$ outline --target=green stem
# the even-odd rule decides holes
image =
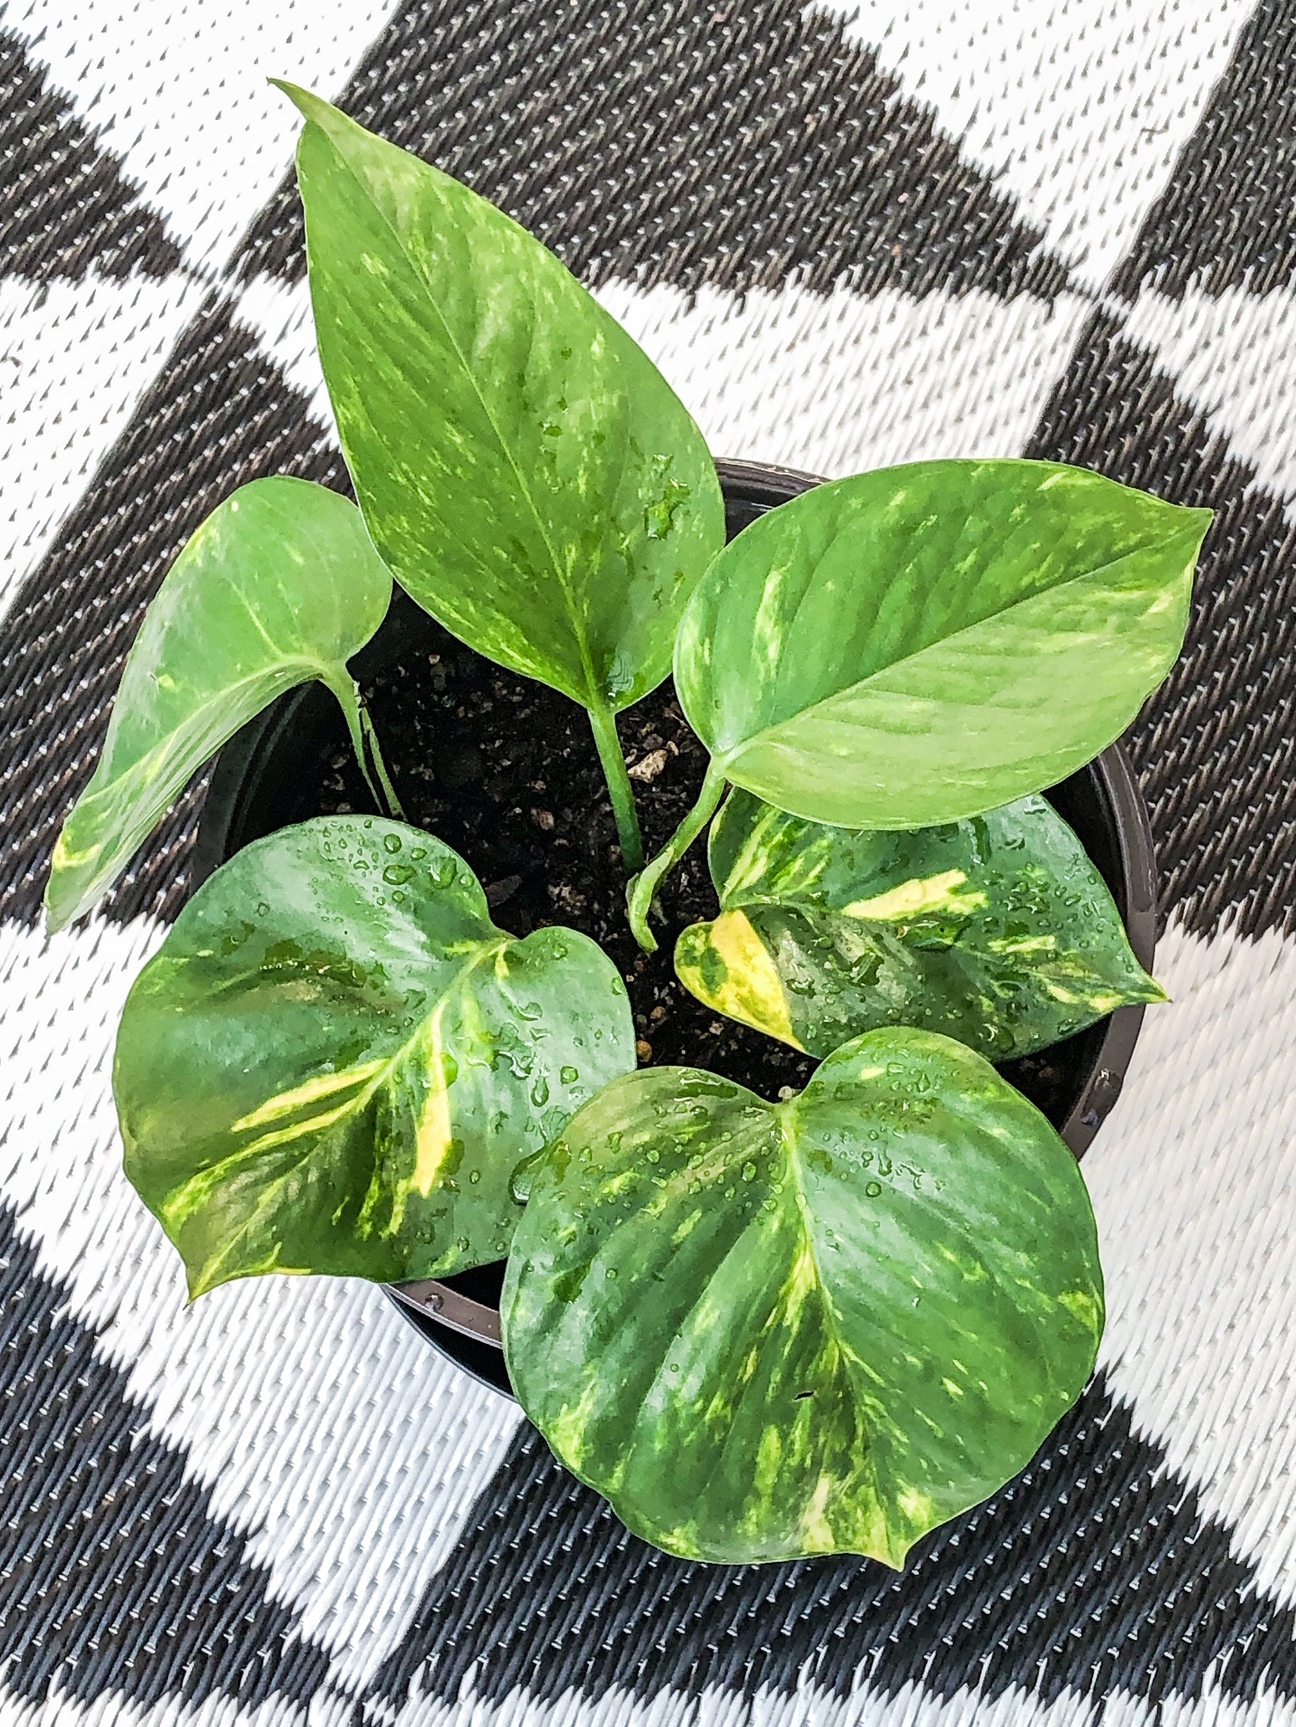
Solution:
[[[667,872],[675,866],[705,827],[719,804],[726,782],[723,773],[712,760],[708,767],[700,793],[693,807],[683,819],[667,844],[629,884],[627,898],[630,927],[641,946],[649,953],[656,951],[657,943],[649,927],[648,918],[656,889]]]
[[[360,718],[362,730],[369,754],[380,783],[388,813],[395,818],[404,821],[406,817],[382,756],[378,736],[367,708],[361,700],[360,707]]]
[[[403,812],[389,779],[378,748],[377,739],[363,705],[358,686],[344,667],[332,668],[325,680],[337,699],[344,713],[353,749],[367,786],[377,806],[398,819],[403,819]],[[369,765],[367,742],[371,745],[374,763],[378,771],[382,789],[376,784]]]
[[[644,853],[633,793],[615,724],[615,715],[609,706],[597,706],[588,709],[596,746],[608,788],[623,860],[628,872],[643,868]]]

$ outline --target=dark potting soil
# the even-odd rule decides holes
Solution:
[[[671,961],[676,936],[687,924],[716,916],[719,908],[706,866],[705,840],[699,840],[661,887],[656,954],[644,955],[627,927],[625,878],[608,797],[585,711],[555,691],[502,669],[466,648],[400,594],[383,635],[400,643],[367,677],[361,659],[359,680],[408,822],[438,836],[463,856],[482,882],[497,925],[517,937],[548,924],[563,924],[588,934],[613,958],[627,984],[642,1064],[697,1065],[738,1082],[769,1099],[804,1085],[818,1062],[706,1008],[678,984]],[[699,793],[708,757],[686,722],[669,681],[619,717],[618,730],[631,773],[648,856],[666,841]],[[369,811],[374,807],[353,755],[341,743],[323,748],[316,763],[302,761],[302,772],[318,776],[318,814]],[[1058,1122],[1061,1071],[1046,1052],[1005,1066],[1005,1076]]]
[[[773,1099],[782,1086],[803,1087],[816,1061],[704,1008],[676,979],[671,959],[676,935],[686,924],[718,915],[701,840],[664,885],[660,898],[666,921],[653,920],[660,948],[644,955],[628,928],[625,903],[626,880],[608,795],[585,711],[563,695],[488,662],[421,614],[402,616],[399,655],[359,681],[407,820],[439,837],[461,854],[479,876],[498,927],[520,937],[544,925],[562,924],[585,932],[609,954],[627,982],[641,1063],[704,1066]],[[664,843],[699,794],[707,753],[686,724],[669,681],[619,718],[618,729],[632,777],[643,837],[649,856]],[[351,751],[338,745],[319,762],[321,814],[374,808]]]

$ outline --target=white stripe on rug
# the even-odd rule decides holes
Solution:
[[[0,1691],[0,1727],[349,1727],[342,1699],[315,1699],[309,1713],[276,1696],[254,1709],[241,1709],[229,1696],[217,1693],[198,1705],[170,1698],[151,1706],[139,1706],[117,1690],[104,1690],[91,1703],[71,1696],[54,1687],[44,1703],[34,1703]]]
[[[1255,468],[1257,482],[1287,500],[1296,499],[1296,294],[1280,288],[1259,295],[1229,288],[1216,297],[1192,290],[1176,301],[1150,290],[1143,291],[1127,313],[1126,334],[1151,350],[1159,365],[1173,374],[1175,387],[1226,434],[1236,454]]]
[[[1098,1216],[1109,1320],[1100,1358],[1107,1364],[1109,1390],[1133,1407],[1136,1428],[1165,1449],[1169,1466],[1197,1484],[1204,1513],[1226,1520],[1234,1553],[1255,1565],[1257,1586],[1296,1601],[1296,1219],[1291,1198],[1296,1188],[1296,941],[1273,934],[1245,940],[1224,930],[1205,940],[1171,926],[1158,951],[1156,973],[1174,999],[1171,1005],[1149,1009],[1124,1094],[1082,1165]]]
[[[163,280],[140,276],[117,281],[90,275],[80,282],[57,279],[40,286],[19,278],[0,278],[0,441],[4,449],[4,486],[0,501],[0,615],[51,544],[64,517],[79,501],[96,466],[107,455],[203,296],[200,285],[182,273]]]
[[[1040,226],[1052,251],[1070,260],[1088,285],[1099,288],[1121,261],[1195,127],[1241,31],[1254,11],[1254,0],[1168,0],[1154,7],[1141,0],[1062,0],[1036,8],[1016,0],[989,0],[954,11],[941,0],[827,0],[812,8],[842,15],[850,37],[875,48],[881,67],[898,79],[906,96],[930,105],[965,157],[990,173],[1002,189],[1016,198],[1022,219]]]
[[[1079,296],[1064,295],[1053,305],[1024,294],[1010,301],[979,292],[912,297],[897,290],[867,297],[842,286],[826,297],[796,287],[738,295],[706,287],[693,296],[665,285],[647,289],[615,281],[598,289],[597,297],[644,347],[694,414],[715,454],[770,462],[834,476],[913,459],[1019,454],[1066,365],[1089,303]],[[240,296],[236,315],[313,404],[316,416],[330,428],[333,422],[314,344],[307,285],[258,275]]]
[[[0,1192],[38,1247],[40,1269],[69,1288],[71,1315],[97,1333],[97,1353],[128,1372],[130,1391],[152,1409],[149,1431],[187,1453],[187,1471],[210,1490],[213,1511],[249,1534],[247,1558],[267,1567],[270,1593],[295,1607],[302,1631],[337,1653],[337,1682],[359,1687],[400,1639],[429,1582],[505,1453],[521,1415],[516,1406],[461,1373],[411,1330],[378,1289],[355,1280],[273,1277],[228,1285],[188,1306],[180,1260],[125,1179],[110,1091],[111,1056],[117,1019],[130,982],[164,931],[142,921],[123,926],[95,921],[46,941],[37,931],[13,924],[0,927],[0,983],[7,1005],[0,1124]]]
[[[313,0],[308,7],[291,0],[227,0],[219,6],[190,5],[180,18],[173,0],[17,0],[6,22],[28,39],[29,53],[46,64],[86,125],[99,132],[187,250],[190,264],[218,269],[290,165],[301,118],[285,97],[265,81],[282,76],[331,97],[338,92],[393,9],[396,0]]]

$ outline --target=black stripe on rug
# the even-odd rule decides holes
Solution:
[[[0,916],[34,922],[39,914],[51,847],[69,808],[94,769],[123,662],[146,607],[187,537],[216,503],[245,480],[282,471],[346,488],[350,485],[331,434],[310,416],[309,404],[233,315],[229,301],[212,296],[179,341],[44,559],[24,585],[0,631]],[[144,913],[171,919],[185,898],[188,855],[202,789],[195,785],[145,846],[103,910],[122,921]]]
[[[1192,286],[1210,293],[1241,286],[1256,294],[1291,284],[1296,270],[1296,0],[1261,0],[1238,42],[1230,64],[1114,281],[1114,291],[1132,299],[1145,286],[1177,298]]]
[[[413,0],[400,7],[338,99],[359,121],[462,178],[545,240],[582,278],[594,285],[616,278],[695,289],[705,282],[733,290],[777,287],[793,278],[822,291],[846,277],[862,293],[894,286],[916,296],[936,290],[1056,295],[1067,285],[1066,269],[1004,194],[935,127],[929,110],[904,98],[868,48],[846,41],[840,22],[792,0],[714,1],[689,7],[579,1],[560,7],[538,7],[528,0]],[[300,205],[288,178],[242,244],[241,269],[295,279],[304,273]]]
[[[1262,1678],[1285,1697],[1296,1697],[1296,1615],[1255,1588],[1252,1569],[1231,1555],[1228,1527],[1202,1514],[1194,1491],[1168,1468],[1162,1452],[1133,1431],[1129,1412],[1096,1381],[1024,1472],[995,1498],[928,1538],[903,1574],[852,1557],[745,1568],[706,1567],[660,1555],[624,1530],[601,1500],[560,1468],[534,1430],[523,1428],[500,1475],[427,1592],[404,1640],[384,1664],[369,1700],[373,1719],[411,1692],[451,1702],[465,1689],[497,1704],[518,1690],[550,1703],[572,1688],[593,1699],[618,1686],[651,1701],[666,1687],[694,1696],[712,1687],[751,1697],[764,1688],[792,1693],[804,1678],[842,1698],[864,1684],[872,1694],[893,1695],[912,1683],[943,1699],[967,1687],[989,1702],[1016,1686],[1034,1687],[1046,1703],[1069,1691],[1098,1703],[1116,1691],[1148,1700],[1198,1697],[1209,1670],[1231,1697],[1252,1699]]]
[[[293,1612],[270,1598],[266,1572],[246,1559],[244,1539],[213,1513],[206,1489],[186,1476],[183,1455],[146,1433],[149,1410],[129,1395],[124,1374],[95,1356],[93,1333],[66,1316],[67,1292],[38,1272],[35,1251],[0,1208],[0,1272],[5,1286],[0,1328],[0,1657],[6,1690],[36,1704],[45,1703],[52,1687],[88,1703],[111,1691],[146,1709],[174,1697],[194,1705],[220,1693],[251,1709],[273,1697],[304,1704],[322,1687],[328,1670],[327,1652],[299,1635]]]
[[[1088,466],[1183,504],[1211,506],[1217,513],[1204,547],[1187,647],[1166,684],[1151,699],[1128,739],[1151,809],[1161,880],[1161,906],[1199,934],[1211,934],[1227,915],[1244,935],[1292,927],[1296,905],[1296,530],[1281,500],[1254,485],[1254,470],[1238,458],[1208,417],[1182,399],[1146,349],[1124,338],[1119,317],[1093,313],[1041,418],[1027,454]]]
[[[123,277],[136,270],[157,278],[176,272],[184,262],[180,248],[168,235],[162,218],[145,204],[117,158],[76,117],[71,102],[50,86],[45,69],[29,54],[21,36],[0,25],[0,273],[43,282],[58,278],[84,279],[91,270],[108,277]]]

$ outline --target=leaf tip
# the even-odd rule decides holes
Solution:
[[[1210,507],[1171,504],[1172,515],[1170,532],[1175,539],[1181,536],[1192,545],[1196,557],[1217,513]]]
[[[46,939],[59,933],[92,908],[103,890],[84,892],[68,891],[68,884],[59,882],[57,861],[47,881],[42,900],[43,928]]]
[[[286,79],[271,76],[267,78],[267,83],[276,88],[289,97],[294,104],[304,111],[303,102],[311,100],[310,94],[301,87]]]
[[[650,954],[657,951],[658,944],[648,922],[651,906],[651,895],[646,904],[638,889],[644,872],[640,871],[630,878],[626,890],[627,916],[631,930],[643,951]]]
[[[331,105],[310,91],[286,79],[271,77],[266,81],[285,94],[294,105],[307,123],[321,123],[322,114],[330,110]]]
[[[185,1268],[187,1298],[186,1305],[192,1307],[199,1298],[229,1279],[219,1277],[209,1278],[206,1274],[206,1267],[191,1268],[186,1261]]]

